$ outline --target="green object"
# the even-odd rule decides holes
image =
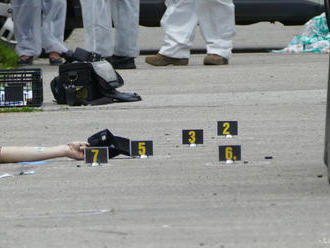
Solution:
[[[0,108],[0,114],[2,113],[19,112],[41,112],[44,110],[40,108],[28,107],[11,107],[9,108]]]
[[[7,69],[14,68],[17,66],[18,58],[19,60],[18,56],[14,50],[14,49],[8,47],[2,43],[0,41],[0,69]]]
[[[302,35],[294,37],[291,41],[286,48],[279,50],[272,50],[273,53],[330,53],[330,36],[325,13],[320,15],[313,18],[305,24],[305,29]]]

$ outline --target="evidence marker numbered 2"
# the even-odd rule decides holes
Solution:
[[[89,147],[85,148],[85,162],[88,164],[107,164],[108,162],[109,154],[108,147]]]
[[[146,141],[140,140],[142,141],[131,141],[131,156],[134,157],[140,157],[149,156],[153,156],[153,141],[148,140],[150,141],[144,140]]]
[[[239,145],[222,145],[224,146],[219,146],[219,161],[240,161],[241,159],[241,146]]]
[[[218,136],[237,135],[238,135],[238,121],[218,121],[217,124],[217,132]]]
[[[201,129],[196,129],[194,130],[182,130],[182,143],[185,144],[193,145],[194,144],[203,144],[203,130]]]

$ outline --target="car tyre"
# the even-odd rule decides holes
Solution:
[[[17,42],[16,41],[14,35],[14,24],[11,15],[11,9],[10,0],[0,0],[0,39],[2,43],[10,47],[15,47]]]

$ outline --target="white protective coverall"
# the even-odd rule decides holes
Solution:
[[[66,14],[66,0],[11,0],[13,11],[13,16],[15,32],[15,37],[17,41],[16,51],[20,57],[22,55],[38,57],[44,48],[46,53],[53,52],[61,53],[67,51],[67,48],[65,47],[63,42],[64,38],[64,33]]]
[[[216,54],[228,59],[231,57],[232,43],[232,39],[235,33],[235,20],[234,5],[232,0],[166,0],[165,2],[167,9],[161,20],[161,24],[165,33],[164,41],[159,53],[166,56],[174,58],[189,58],[197,24],[199,24],[202,36],[206,42],[207,54]]]
[[[82,8],[83,21],[85,32],[85,39],[86,49],[100,54],[105,57],[108,57],[113,55],[131,57],[136,57],[139,55],[138,40],[139,10],[139,0],[80,0]],[[113,43],[112,36],[112,20],[116,30],[114,47],[112,44]]]

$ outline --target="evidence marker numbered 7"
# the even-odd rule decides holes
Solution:
[[[203,130],[201,129],[195,129],[193,130],[182,130],[182,143],[184,144],[195,145],[199,144],[203,144]]]
[[[240,161],[241,159],[241,146],[239,145],[221,145],[223,146],[219,146],[219,161]]]
[[[109,154],[108,147],[89,147],[85,148],[85,162],[88,164],[107,164],[108,162]]]
[[[138,157],[153,156],[153,141],[147,140],[142,140],[138,141],[131,141],[131,156],[134,157]]]
[[[218,136],[225,136],[229,135],[233,136],[234,135],[238,135],[238,121],[218,121],[217,124],[217,132]]]

